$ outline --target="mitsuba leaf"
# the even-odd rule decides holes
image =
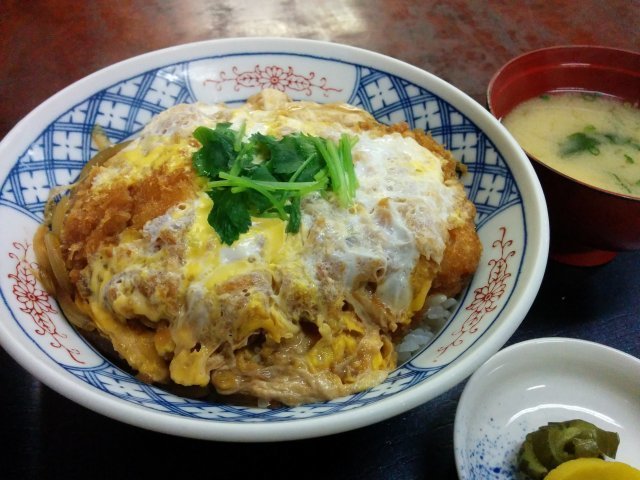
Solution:
[[[222,123],[217,125],[213,130],[206,127],[198,127],[194,132],[194,137],[202,144],[202,148],[194,153],[192,159],[194,167],[199,175],[208,177],[213,180],[217,177],[219,172],[228,170],[236,158],[236,152],[234,151],[235,133],[230,127],[230,123]]]
[[[214,129],[199,127],[194,132],[194,136],[203,146],[193,154],[193,165],[198,175],[208,178],[209,194],[214,203],[208,218],[210,225],[215,229],[223,243],[230,245],[251,227],[251,217],[277,217],[287,222],[286,232],[298,233],[301,222],[301,197],[313,192],[322,192],[328,189],[333,190],[342,206],[346,207],[353,201],[357,184],[351,152],[356,139],[343,134],[338,144],[331,140],[300,133],[288,134],[279,139],[258,132],[245,141],[245,125],[241,124],[239,132],[232,130],[230,123],[220,123]]]
[[[247,232],[251,224],[251,217],[243,198],[244,192],[235,194],[228,190],[213,190],[208,193],[214,203],[214,205],[208,216],[208,221],[218,234],[222,243],[231,245],[239,238],[240,234]]]
[[[255,155],[255,144],[249,143],[243,143],[240,148],[236,155],[233,165],[230,171],[237,174],[243,171],[250,171],[257,166],[253,162]]]
[[[295,142],[287,137],[278,140],[274,137],[256,133],[251,138],[257,145],[258,150],[263,152],[267,159],[267,164],[274,174],[284,173],[292,174],[302,164],[303,160],[298,153]]]
[[[301,218],[300,197],[295,197],[291,199],[290,204],[285,207],[285,209],[289,215],[289,219],[287,224],[286,231],[288,233],[297,233],[300,228]]]
[[[323,164],[320,155],[316,152],[305,160],[305,161],[299,174],[296,178],[296,181],[301,182],[306,182],[313,181],[316,174],[323,169]]]
[[[285,181],[302,166],[304,162],[312,156],[317,155],[317,151],[311,137],[301,133],[295,133],[287,135],[278,140],[273,137],[264,135],[257,133],[252,136],[252,140],[256,142],[258,148],[267,153],[268,163],[270,170],[281,180]]]
[[[298,154],[304,163],[311,157],[317,157],[317,151],[315,147],[314,141],[310,135],[299,133],[294,133],[283,138],[289,142],[293,143]]]
[[[273,206],[271,202],[265,196],[254,190],[247,190],[244,192],[242,192],[242,198],[246,205],[246,207],[250,214],[254,216],[260,216],[266,212],[271,210]]]
[[[250,173],[249,177],[253,180],[272,181],[278,181],[278,179],[272,175],[268,168],[264,165],[257,165]]]

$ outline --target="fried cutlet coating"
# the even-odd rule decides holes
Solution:
[[[474,225],[468,222],[461,227],[456,228],[450,231],[450,239],[445,250],[439,273],[434,279],[430,293],[434,294],[441,293],[449,297],[456,296],[466,285],[469,279],[473,274],[477,268],[482,251],[482,246],[476,233]]]
[[[471,277],[477,269],[482,251],[482,246],[475,229],[474,220],[476,212],[475,206],[467,199],[462,213],[464,224],[449,231],[450,235],[438,273],[434,279],[430,294],[440,293],[450,297],[456,296],[464,288]],[[437,142],[428,134],[420,130],[411,130],[405,122],[388,127],[388,131],[395,132],[413,138],[420,144],[443,159],[442,168],[445,180],[455,178],[458,171],[461,167],[451,153],[443,146]]]
[[[127,228],[140,230],[146,222],[163,214],[170,208],[196,195],[197,186],[194,172],[190,169],[181,169],[168,172],[163,168],[152,172],[141,181],[132,186],[123,181],[111,183],[108,188],[96,190],[91,188],[93,179],[100,172],[100,166],[93,169],[85,180],[78,185],[72,196],[72,202],[67,213],[61,235],[62,252],[70,272],[71,281],[76,283],[79,278],[80,271],[86,266],[88,257],[102,246],[116,241],[119,234]]]

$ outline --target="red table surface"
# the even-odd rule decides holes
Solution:
[[[0,3],[0,139],[25,115],[59,89],[112,63],[159,48],[206,39],[251,36],[287,36],[339,42],[372,50],[406,61],[439,76],[484,104],[486,88],[493,73],[510,58],[530,50],[554,45],[593,44],[636,50],[640,48],[640,2],[623,0],[595,1],[435,1],[333,0],[313,2],[300,0],[170,1],[29,1],[5,0]],[[192,440],[150,432],[111,420],[72,403],[35,380],[0,349],[0,421],[3,443],[0,453],[0,478],[81,478],[187,477],[284,478],[393,479],[456,478],[453,447],[453,420],[463,384],[435,399],[398,417],[359,430],[317,439],[271,444],[233,444]],[[640,357],[640,252],[626,252],[602,267],[583,269],[550,263],[537,300],[510,343],[543,336],[566,336],[598,341]]]

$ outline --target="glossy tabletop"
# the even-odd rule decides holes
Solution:
[[[520,2],[485,1],[333,0],[313,2],[304,0],[166,1],[2,1],[0,9],[0,139],[29,111],[60,89],[98,69],[140,53],[192,41],[239,36],[287,36],[340,42],[393,56],[442,77],[484,105],[486,87],[493,73],[510,58],[532,49],[565,44],[594,44],[638,50],[640,43],[640,4],[639,0]],[[0,478],[144,478],[195,477],[386,479],[456,478],[453,448],[453,424],[456,406],[464,384],[403,415],[358,430],[323,438],[284,443],[240,444],[199,441],[150,432],[114,421],[74,404],[38,382],[0,349]],[[550,261],[539,295],[526,319],[508,343],[539,337],[562,336],[593,340],[640,357],[640,252],[624,252],[606,265],[593,268],[568,267]]]

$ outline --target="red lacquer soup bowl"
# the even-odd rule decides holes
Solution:
[[[488,108],[500,120],[522,102],[550,92],[573,91],[597,92],[615,97],[638,106],[640,102],[640,53],[598,46],[559,46],[529,52],[511,60],[496,73],[489,84],[487,95]],[[562,262],[577,265],[595,265],[607,262],[619,251],[640,249],[640,198],[616,193],[591,186],[567,176],[548,166],[527,152],[539,177],[547,200],[551,227],[551,257]]]

